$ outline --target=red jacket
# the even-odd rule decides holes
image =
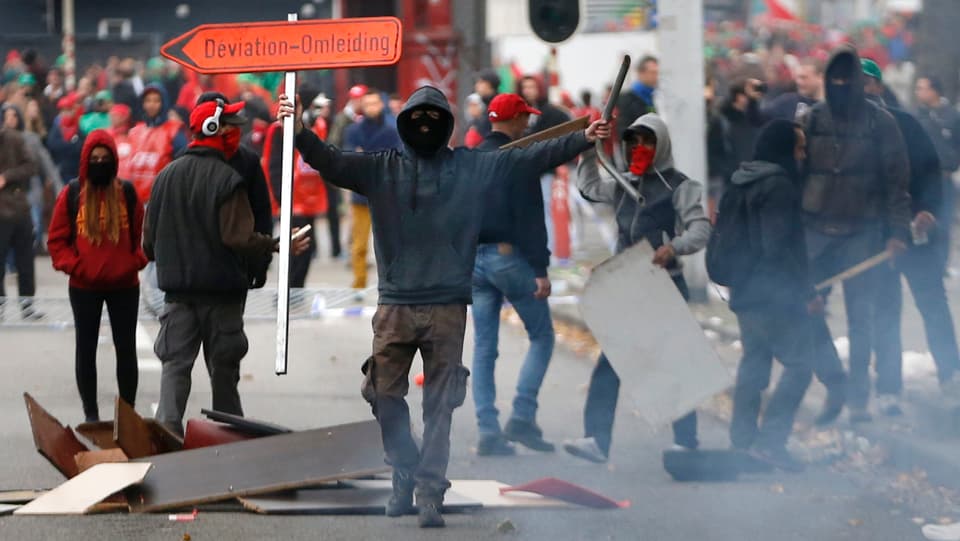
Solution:
[[[116,179],[113,189],[117,190],[117,196],[121,213],[120,234],[116,244],[104,236],[99,245],[94,245],[87,236],[84,207],[87,194],[86,183],[88,159],[94,147],[103,146],[110,150],[116,164],[117,150],[115,143],[106,130],[95,130],[87,136],[82,150],[78,180],[81,188],[77,208],[76,225],[71,227],[68,212],[68,189],[61,190],[54,209],[48,236],[48,249],[55,269],[70,275],[70,287],[79,289],[108,290],[131,288],[139,286],[138,271],[146,266],[147,260],[141,246],[131,247],[130,227],[134,228],[133,239],[141,239],[144,214],[143,202],[138,200],[132,220],[128,215],[126,202],[120,181]],[[74,243],[70,241],[71,231],[76,231]]]
[[[160,171],[173,160],[174,149],[173,142],[181,126],[179,122],[168,120],[153,128],[142,121],[129,131],[130,155],[123,165],[124,171],[128,173],[130,178],[123,179],[133,182],[141,201],[148,201],[153,183]]]
[[[293,204],[293,216],[317,216],[325,214],[328,209],[326,187],[320,174],[305,162],[299,152],[295,148],[294,153]],[[267,131],[262,161],[262,165],[270,188],[271,201],[274,217],[279,216],[279,201],[281,180],[278,175],[281,170],[282,150],[282,126],[280,122],[274,122]],[[326,122],[320,117],[311,129],[321,140],[325,140],[327,136]]]

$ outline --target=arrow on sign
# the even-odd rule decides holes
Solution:
[[[161,49],[162,55],[197,72],[210,74],[225,73],[291,71],[349,67],[382,66],[395,64],[401,56],[402,30],[401,23],[395,16],[290,22],[239,23],[201,25],[165,44]]]

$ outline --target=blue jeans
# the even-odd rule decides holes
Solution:
[[[529,337],[530,345],[519,376],[512,418],[521,421],[534,422],[537,409],[537,397],[552,355],[555,340],[548,300],[533,298],[536,287],[534,271],[527,261],[515,252],[501,254],[500,244],[485,244],[478,247],[473,277],[473,315],[475,335],[475,346],[472,373],[472,389],[481,436],[500,434],[500,426],[496,407],[495,366],[498,355],[498,338],[501,309],[505,298],[511,303],[523,322]]]

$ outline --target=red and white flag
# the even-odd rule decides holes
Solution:
[[[799,21],[800,17],[799,4],[798,0],[765,0],[770,16],[775,19],[795,21]]]

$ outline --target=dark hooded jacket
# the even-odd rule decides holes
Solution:
[[[943,191],[940,160],[935,146],[919,121],[909,113],[890,105],[880,98],[868,97],[869,100],[881,106],[894,117],[905,142],[910,168],[909,190],[911,199],[911,208],[913,216],[922,211],[930,212],[939,219],[942,212]]]
[[[875,227],[883,227],[890,236],[906,241],[909,237],[909,224],[911,220],[910,198],[908,193],[909,167],[905,144],[895,121],[889,113],[865,99],[863,89],[863,75],[856,49],[845,45],[834,53],[826,68],[826,102],[814,105],[805,125],[808,141],[807,177],[803,187],[802,206],[808,227],[826,235],[850,235]],[[850,84],[841,86],[831,83],[836,78],[846,79]]]
[[[535,78],[539,88],[539,96],[537,102],[534,106],[541,111],[541,114],[533,117],[533,122],[526,132],[526,135],[534,134],[556,126],[572,119],[568,113],[549,102],[543,83],[539,78]],[[520,89],[518,85],[518,94]]]
[[[589,147],[583,133],[577,133],[532,145],[524,149],[490,152],[464,148],[451,149],[445,145],[454,128],[454,119],[445,95],[434,87],[422,87],[412,94],[398,118],[398,130],[404,145],[402,149],[360,153],[344,152],[323,142],[311,130],[303,129],[297,136],[296,145],[306,162],[333,184],[367,196],[372,217],[379,281],[380,303],[412,305],[427,304],[470,303],[472,298],[472,276],[485,194],[492,186],[509,181],[516,169],[539,167],[541,171],[565,163]],[[417,140],[416,124],[411,118],[412,111],[423,106],[440,110],[444,143],[437,149],[417,152],[414,146]]]
[[[751,251],[756,259],[750,276],[730,291],[730,308],[735,311],[763,308],[773,308],[800,312],[815,295],[809,274],[803,223],[800,208],[800,190],[794,178],[782,165],[767,161],[750,161],[743,164],[732,176],[731,184],[746,190],[748,228],[750,232]]]

